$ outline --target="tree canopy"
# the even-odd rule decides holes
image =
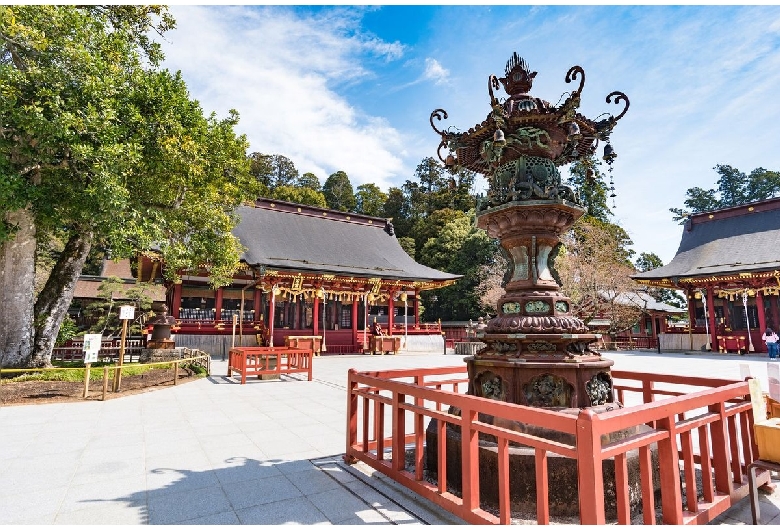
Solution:
[[[677,291],[670,289],[650,287],[647,291],[656,301],[668,304],[675,307],[682,308],[688,307],[685,298]],[[636,271],[640,272],[644,272],[658,268],[665,264],[657,254],[653,253],[641,252],[635,262]]]
[[[271,198],[313,206],[326,208],[327,206],[325,198],[322,192],[314,190],[308,187],[298,187],[289,185],[277,186],[269,195]]]
[[[343,171],[337,171],[329,176],[323,186],[323,191],[328,207],[332,209],[346,212],[355,210],[356,204],[356,200],[352,185],[347,174]]]
[[[429,267],[464,276],[454,284],[435,291],[423,293],[424,316],[428,321],[440,318],[444,320],[467,320],[495,311],[495,307],[488,307],[483,302],[483,296],[488,287],[484,282],[487,274],[485,266],[493,262],[499,252],[499,246],[496,240],[489,238],[486,232],[476,227],[473,210],[467,213],[461,212],[443,226],[434,237],[428,239],[419,254],[419,261]]]
[[[729,165],[716,165],[714,169],[719,175],[716,188],[706,189],[698,187],[689,188],[686,192],[687,197],[684,203],[685,208],[671,208],[670,210],[674,215],[673,219],[683,224],[689,215],[704,212],[731,207],[771,198],[780,195],[780,172],[757,168],[746,174]]]
[[[319,192],[322,190],[322,186],[318,177],[314,174],[310,172],[306,172],[299,177],[296,181],[296,186],[302,188],[307,188],[317,192]]]
[[[609,319],[608,333],[617,333],[632,327],[641,315],[641,308],[621,303],[617,295],[637,292],[640,288],[630,277],[635,271],[631,262],[627,260],[627,251],[625,245],[627,237],[615,237],[616,228],[625,233],[620,227],[603,222],[595,218],[586,216],[579,220],[573,229],[561,239],[565,246],[555,260],[555,268],[562,284],[561,291],[572,299],[574,313],[586,323],[595,318]]]
[[[214,285],[227,283],[238,263],[241,247],[231,232],[236,220],[232,212],[243,200],[256,197],[257,187],[250,175],[246,139],[233,131],[239,117],[233,110],[226,119],[204,114],[198,102],[191,99],[180,74],[159,69],[160,48],[148,35],[168,30],[175,24],[164,8],[151,6],[0,6],[0,113],[3,117],[0,144],[0,257],[24,260],[35,251],[35,243],[54,235],[65,243],[38,297],[17,297],[17,289],[28,289],[27,271],[20,271],[13,287],[5,276],[0,291],[5,308],[16,306],[17,315],[36,314],[36,320],[13,330],[0,324],[0,346],[9,364],[47,364],[54,339],[72,298],[72,288],[93,245],[109,248],[116,259],[157,247],[165,260],[167,276],[173,278],[178,270],[207,265]]]
[[[608,222],[612,212],[607,203],[609,190],[605,175],[600,171],[601,163],[594,156],[584,162],[577,161],[570,168],[570,173],[566,183],[574,190],[583,206],[587,208],[586,215],[604,222]]]
[[[383,207],[388,197],[376,184],[370,183],[359,185],[355,194],[356,203],[355,212],[372,216],[381,216],[383,212]]]

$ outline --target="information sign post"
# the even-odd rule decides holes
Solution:
[[[125,345],[128,325],[128,321],[133,319],[135,307],[133,306],[121,306],[119,317],[122,322],[122,327],[118,362],[115,375],[113,389],[114,392],[119,392],[121,387],[121,373],[122,375],[121,367],[123,363],[123,359],[125,350]]]
[[[100,334],[85,334],[84,337],[83,347],[84,357],[83,361],[85,365],[85,384],[83,397],[87,399],[89,390],[89,383],[91,363],[98,361],[98,353],[101,347],[102,335]]]

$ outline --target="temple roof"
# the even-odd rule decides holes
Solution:
[[[251,266],[263,266],[270,268],[353,276],[432,281],[451,281],[461,277],[418,264],[404,251],[395,236],[391,224],[387,219],[284,202],[261,199],[252,206],[240,206],[237,211],[240,221],[232,232],[246,248],[241,260]]]
[[[74,290],[74,299],[98,299],[100,295],[98,289],[104,280],[110,277],[118,277],[123,283],[115,292],[115,300],[128,300],[126,290],[133,288],[143,288],[146,295],[151,297],[152,301],[165,301],[165,287],[161,284],[156,284],[136,281],[131,272],[130,260],[124,259],[116,261],[105,259],[99,276],[82,275],[77,280]]]
[[[735,207],[692,215],[685,224],[679,248],[671,263],[656,269],[634,275],[634,279],[648,283],[664,280],[673,284],[680,279],[766,271],[780,269],[780,197]]]
[[[651,311],[671,313],[685,313],[688,309],[683,309],[655,300],[650,294],[643,292],[622,292],[615,295],[614,292],[605,292],[601,295],[608,300],[614,300],[617,304],[629,306],[634,306],[646,311]]]

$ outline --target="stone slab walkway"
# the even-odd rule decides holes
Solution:
[[[354,367],[361,370],[461,365],[462,356],[408,353],[395,356],[329,356],[314,358],[314,380],[252,381],[243,386],[225,376],[226,363],[217,359],[212,364],[212,376],[196,382],[107,401],[0,407],[0,524],[370,524],[463,524],[460,520],[363,465],[346,466],[341,459],[345,444],[347,370]],[[660,354],[634,351],[604,354],[620,369],[739,378],[746,363],[758,378],[766,377],[765,359],[735,356]],[[762,524],[780,523],[780,494],[762,495]],[[715,521],[724,524],[750,524],[750,509],[746,498]]]

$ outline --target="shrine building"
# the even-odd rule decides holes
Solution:
[[[780,197],[739,206],[691,215],[685,223],[679,248],[675,256],[668,265],[632,276],[636,281],[645,285],[683,290],[687,296],[690,325],[676,336],[672,333],[666,334],[667,344],[662,341],[662,348],[669,349],[713,350],[745,353],[767,351],[761,335],[768,326],[777,331],[780,324],[778,296],[780,292]]]
[[[259,344],[283,346],[287,336],[324,336],[323,353],[354,353],[364,351],[374,320],[380,324],[385,334],[404,336],[404,349],[443,349],[440,323],[424,324],[419,321],[419,295],[421,291],[450,285],[460,277],[420,265],[403,250],[388,219],[268,199],[258,199],[252,206],[240,206],[236,212],[240,220],[233,233],[246,249],[241,257],[242,266],[230,285],[215,290],[210,288],[206,271],[180,271],[181,282],[167,285],[167,306],[178,324],[173,328],[176,345],[201,349],[215,355],[234,344],[247,346]],[[164,265],[155,253],[149,251],[139,259],[138,281],[155,281]]]

